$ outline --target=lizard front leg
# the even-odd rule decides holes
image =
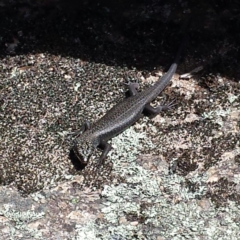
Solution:
[[[83,132],[84,132],[90,128],[90,124],[89,121],[85,120],[85,121],[81,127],[80,131],[81,130]]]
[[[86,130],[90,128],[90,124],[89,121],[86,120],[82,125],[80,129],[80,130],[77,131],[72,133],[69,133],[69,135],[77,136],[82,133],[86,131]]]
[[[109,144],[105,141],[100,141],[100,143],[98,147],[103,150],[103,151],[98,161],[98,164],[99,166],[103,164],[105,159],[107,156],[107,155],[112,148],[110,144]]]

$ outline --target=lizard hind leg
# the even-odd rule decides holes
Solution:
[[[131,96],[133,96],[137,94],[138,93],[137,89],[139,89],[139,83],[137,82],[128,82],[123,84],[127,85],[129,92],[128,90],[128,95]]]
[[[139,88],[139,84],[136,82],[132,82],[128,84],[128,88],[129,90],[130,96],[133,96],[137,94],[138,93],[137,89]]]
[[[159,114],[161,111],[165,111],[171,109],[172,109],[172,107],[176,105],[175,101],[174,100],[166,104],[164,103],[160,105],[159,105],[156,107],[152,107],[149,103],[145,105],[144,111],[143,109],[144,114],[148,115],[151,119],[152,118]]]

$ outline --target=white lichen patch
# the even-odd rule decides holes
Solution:
[[[4,224],[5,225],[9,228],[9,233],[11,237],[11,239],[15,239],[15,235],[18,235],[18,231],[19,231],[28,235],[32,237],[32,239],[42,239],[42,235],[40,231],[36,230],[35,228],[31,228],[29,225],[35,221],[40,219],[44,217],[45,213],[42,212],[38,213],[34,212],[36,211],[29,211],[31,210],[21,212],[14,209],[13,206],[12,206],[8,204],[4,204],[0,209],[0,215],[4,216],[7,220]]]
[[[82,226],[83,225],[77,225],[76,228],[76,235],[74,239],[75,240],[81,240],[86,239],[97,240],[98,238],[96,236],[97,232],[96,227],[96,223],[95,225],[94,221],[89,221],[86,225]]]
[[[137,133],[131,128],[112,140],[113,150],[110,155],[113,160],[113,170],[115,174],[122,177],[125,181],[118,184],[105,185],[101,194],[103,201],[103,206],[102,211],[105,221],[95,225],[95,231],[93,226],[89,229],[89,224],[78,229],[78,236],[84,237],[91,236],[91,239],[158,239],[212,239],[239,239],[240,235],[239,229],[239,220],[240,208],[230,201],[228,207],[216,209],[214,205],[210,203],[207,211],[204,210],[197,199],[203,196],[206,192],[206,188],[205,184],[207,175],[191,174],[186,178],[174,174],[170,175],[166,172],[160,176],[156,176],[156,174],[145,169],[136,162],[137,155],[144,146],[140,146],[140,142],[153,148],[154,146],[144,133]],[[199,186],[195,191],[191,191],[187,185],[186,181]],[[222,225],[223,223],[224,227],[218,227]]]

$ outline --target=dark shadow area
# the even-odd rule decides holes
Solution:
[[[239,24],[240,7],[238,1],[187,1],[181,2],[174,0],[168,1],[164,0],[118,1],[69,1],[63,0],[23,1],[3,1],[0,8],[0,57],[11,55],[24,55],[34,53],[47,53],[63,56],[68,56],[91,62],[102,63],[109,65],[135,67],[139,69],[152,70],[156,67],[161,66],[168,67],[180,42],[180,29],[189,12],[192,14],[192,21],[188,31],[191,40],[187,47],[188,57],[187,70],[203,65],[209,67],[212,72],[218,72],[235,77],[239,77],[238,62]],[[23,61],[21,65],[25,66],[30,64]]]
[[[69,154],[69,158],[71,161],[71,162],[76,170],[83,170],[86,166],[86,164],[81,163],[78,159],[74,153],[75,152],[71,149]]]

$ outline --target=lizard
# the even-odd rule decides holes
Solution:
[[[108,142],[108,141],[122,132],[132,125],[141,117],[143,113],[151,114],[153,117],[162,111],[170,108],[174,105],[171,103],[164,105],[160,105],[156,107],[152,107],[150,104],[165,88],[169,84],[171,79],[175,73],[179,62],[183,46],[185,41],[183,40],[179,48],[175,58],[168,71],[153,85],[141,92],[136,91],[139,87],[138,83],[129,83],[128,86],[130,96],[124,99],[111,108],[104,116],[91,125],[88,121],[85,121],[80,130],[81,134],[76,137],[72,150],[74,154],[82,164],[86,165],[96,149],[98,148],[102,150],[102,153],[98,161],[99,166],[103,163],[112,147]]]

